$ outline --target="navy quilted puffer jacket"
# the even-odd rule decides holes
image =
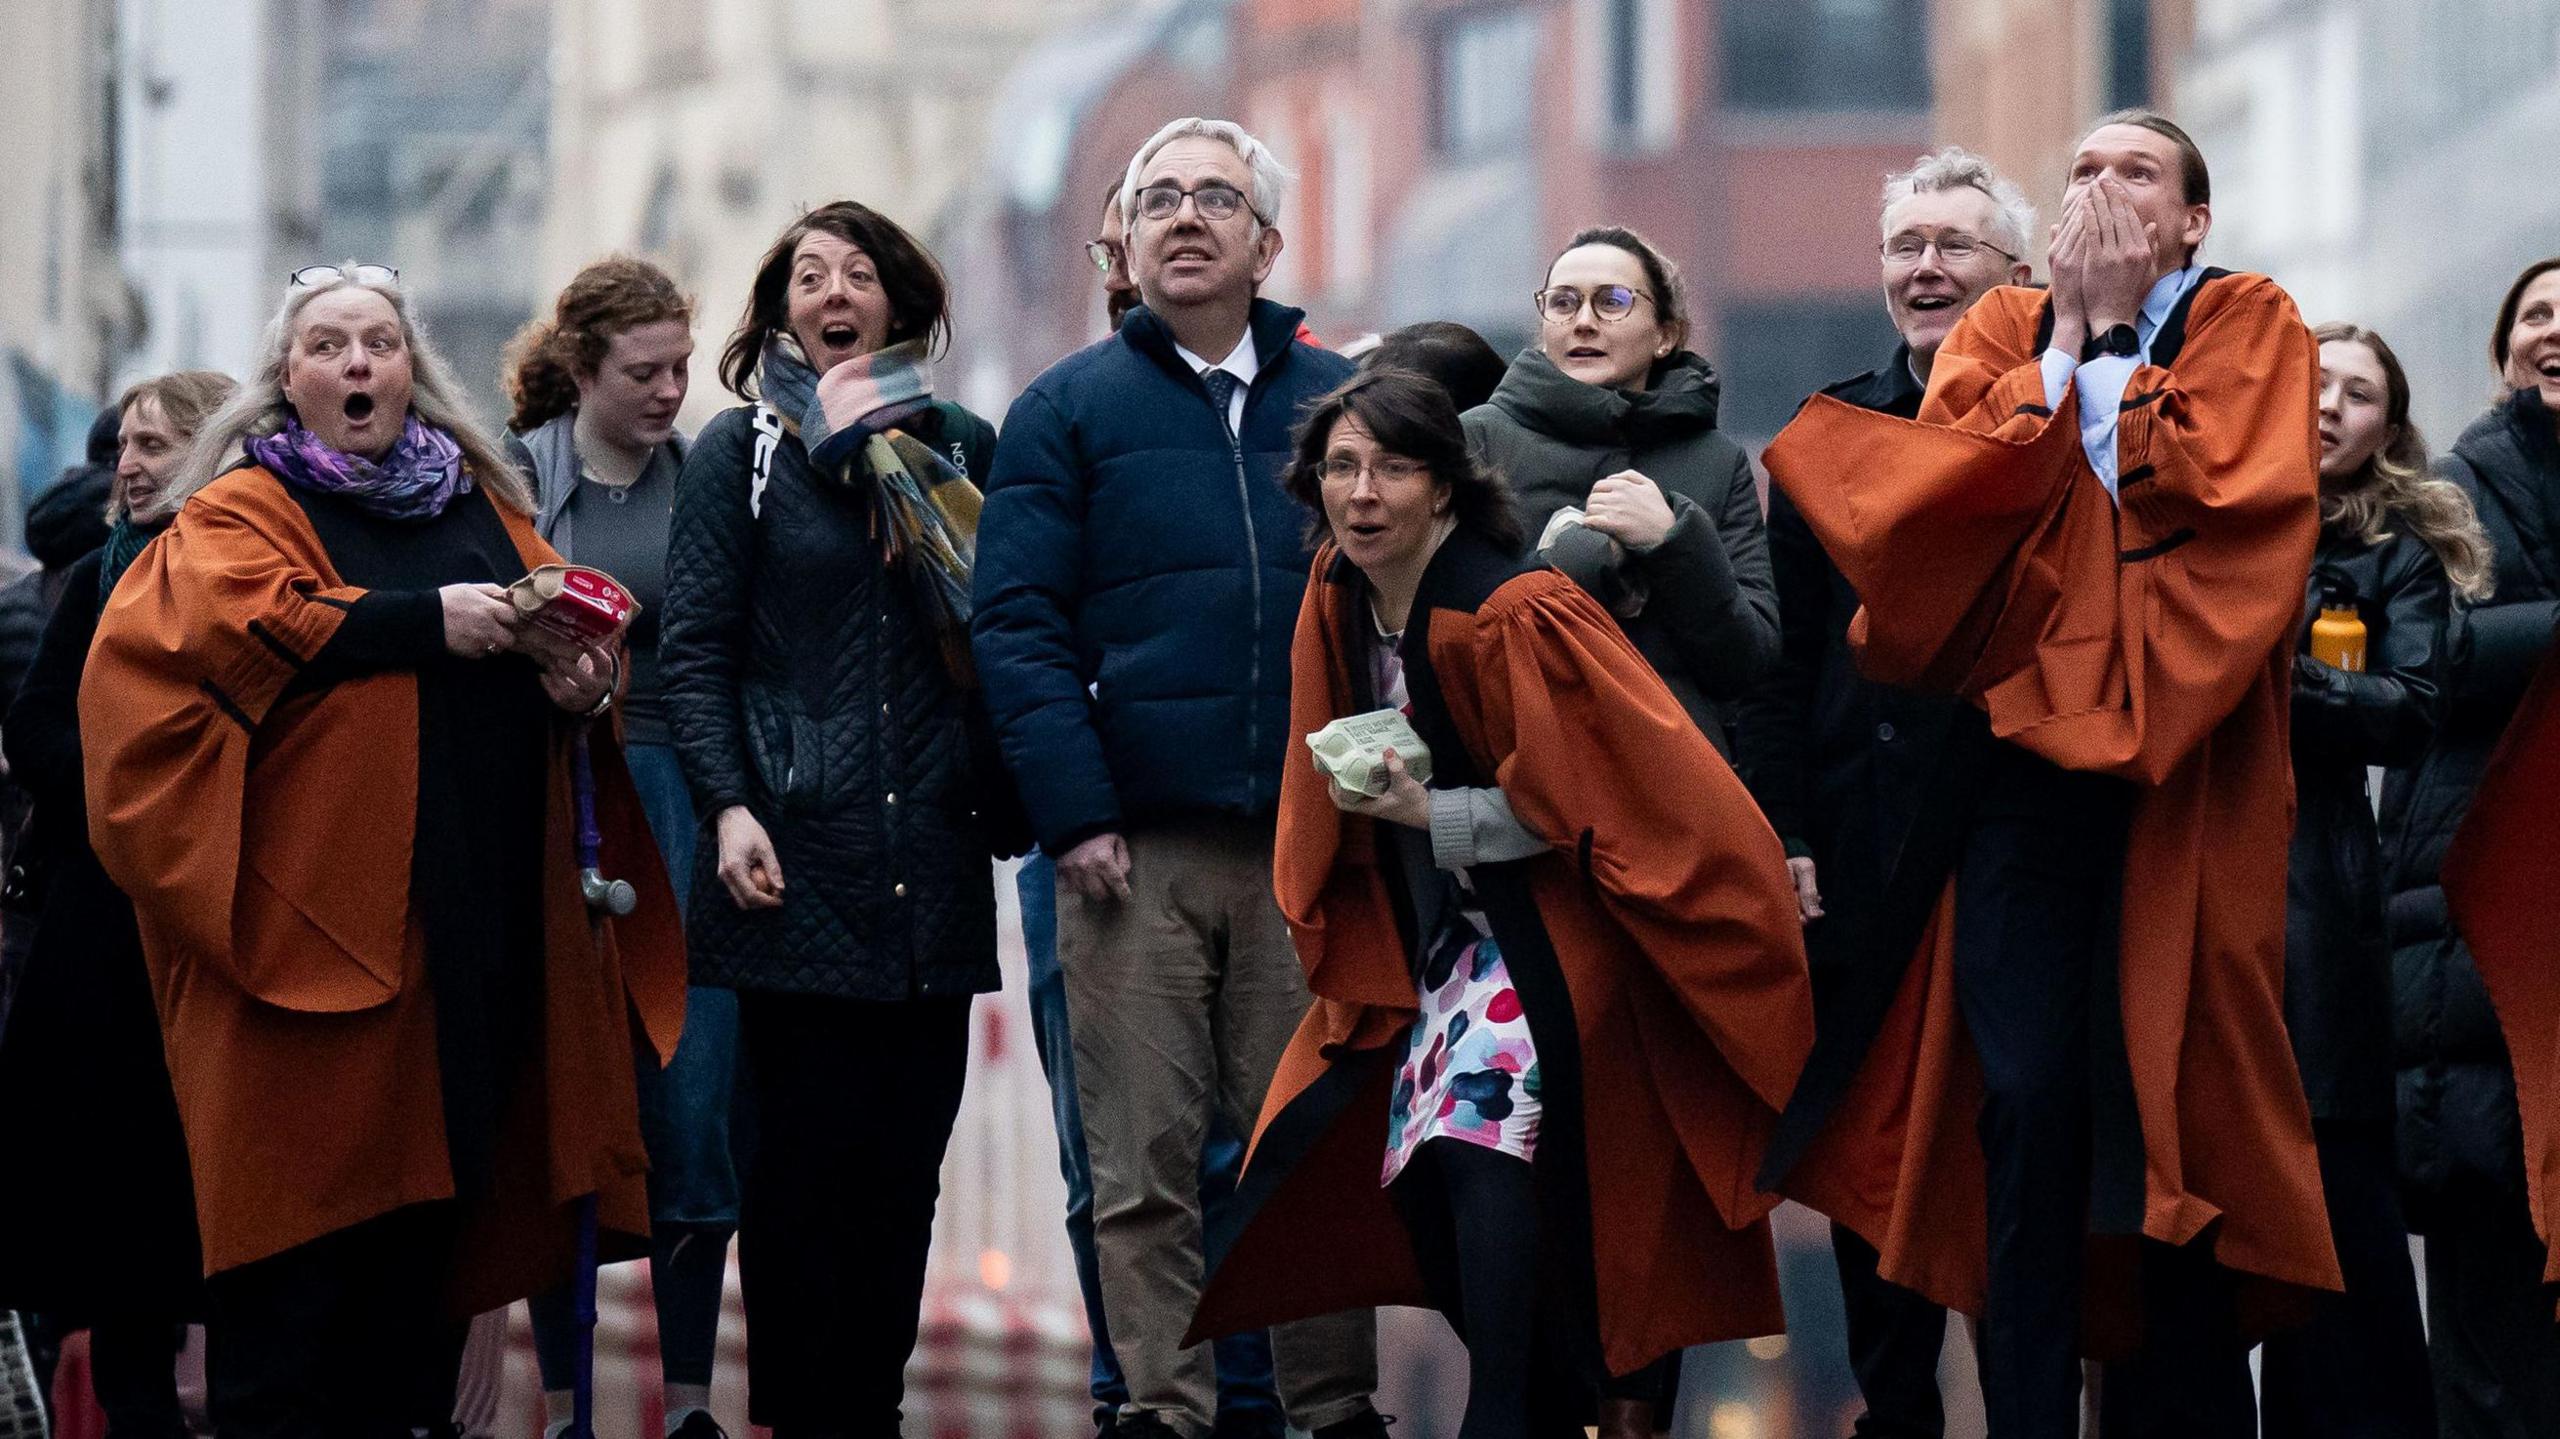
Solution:
[[[1261,368],[1248,391],[1241,435],[1232,446],[1221,416],[1160,320],[1142,306],[1114,334],[1048,368],[1010,408],[979,535],[973,646],[992,718],[1039,843],[1056,854],[1091,836],[1181,814],[1272,815],[1280,772],[1297,739],[1287,731],[1290,646],[1310,563],[1307,512],[1278,486],[1301,408],[1352,374],[1351,362],[1297,339],[1300,311],[1256,300],[1250,321]]]
[[[2412,1228],[2425,1233],[2438,1221],[2433,1201],[2460,1186],[2485,1183],[2522,1193],[2525,1181],[2516,1093],[2503,1036],[2489,994],[2450,915],[2439,878],[2442,862],[2499,738],[2548,651],[2560,616],[2560,442],[2535,390],[2515,394],[2470,425],[2436,469],[2471,495],[2495,553],[2495,589],[2481,604],[2456,604],[2448,626],[2444,719],[2422,762],[2386,775],[2379,824],[2387,865],[2399,1098],[2398,1156]]]
[[[660,658],[663,701],[702,824],[686,929],[695,983],[878,1002],[988,992],[998,987],[991,852],[1006,848],[1006,790],[982,722],[948,675],[925,608],[908,579],[883,567],[866,491],[813,478],[799,438],[784,432],[775,445],[758,514],[750,506],[756,410],[740,406],[713,419],[688,453],[675,497]],[[779,909],[742,911],[719,882],[712,819],[730,805],[746,805],[771,835],[786,886]],[[985,474],[994,439],[984,419],[941,403],[909,429],[974,477]]]

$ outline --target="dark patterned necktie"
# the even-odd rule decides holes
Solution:
[[[1241,381],[1233,374],[1221,368],[1212,368],[1201,372],[1201,378],[1209,393],[1222,424],[1226,424],[1230,416],[1232,401]]]

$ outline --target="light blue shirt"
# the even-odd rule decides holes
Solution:
[[[2202,278],[2202,265],[2192,263],[2159,279],[2147,294],[2136,321],[2140,353],[2135,357],[2105,355],[2086,362],[2058,348],[2050,348],[2040,357],[2047,408],[2059,409],[2066,386],[2076,386],[2080,401],[2079,424],[2083,448],[2092,469],[2112,498],[2117,495],[2119,468],[2117,437],[2119,411],[2133,371],[2150,361],[2153,341],[2171,313]]]

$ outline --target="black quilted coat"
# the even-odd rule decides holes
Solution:
[[[2438,876],[2445,851],[2468,808],[2481,771],[2551,640],[2560,612],[2560,440],[2535,391],[2525,389],[2469,426],[2438,471],[2471,494],[2496,553],[2495,591],[2484,604],[2455,607],[2449,631],[2446,708],[2436,742],[2420,764],[2387,775],[2380,818],[2388,875],[2399,1102],[2399,1156],[2414,1225],[2426,1226],[2426,1200],[2454,1186],[2486,1183],[2521,1188],[2520,1132],[2515,1093],[2500,1029],[2467,947],[2452,928]]]
[[[1019,821],[973,699],[952,681],[922,599],[906,576],[884,566],[867,489],[812,477],[801,441],[786,432],[774,446],[762,495],[751,497],[756,410],[740,406],[713,419],[688,453],[675,498],[660,657],[664,701],[691,794],[702,817],[687,932],[694,983],[876,1002],[982,993],[998,987],[991,854],[1018,848]],[[718,881],[715,815],[744,804],[771,835],[786,887],[781,907],[742,911]],[[909,431],[982,481],[995,444],[987,422],[955,405],[938,404]]]
[[[2291,701],[2296,820],[2288,868],[2286,1022],[2314,1119],[2387,1124],[2395,1113],[2391,957],[2384,921],[2385,897],[2375,818],[2367,790],[2368,767],[2417,765],[2434,737],[2442,705],[2442,656],[2449,600],[2446,572],[2426,542],[2400,525],[2394,537],[2374,546],[2323,527],[2306,591],[2306,616],[2295,664]],[[2363,672],[2345,673],[2309,657],[2310,617],[2325,600],[2349,601],[2367,628],[2367,660]]]

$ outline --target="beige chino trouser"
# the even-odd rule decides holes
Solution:
[[[1205,1280],[1198,1161],[1215,1104],[1240,1134],[1251,1134],[1277,1062],[1312,1001],[1272,891],[1272,826],[1240,818],[1200,817],[1163,822],[1125,835],[1131,862],[1128,898],[1094,902],[1059,884],[1057,927],[1094,1199],[1094,1225],[1104,1307],[1131,1399],[1125,1413],[1151,1415],[1192,1436],[1206,1436],[1215,1418],[1216,1388],[1212,1346],[1181,1347]],[[1359,1414],[1376,1384],[1374,1314],[1363,1310],[1275,1327],[1271,1335],[1276,1383],[1289,1422],[1308,1431]]]

